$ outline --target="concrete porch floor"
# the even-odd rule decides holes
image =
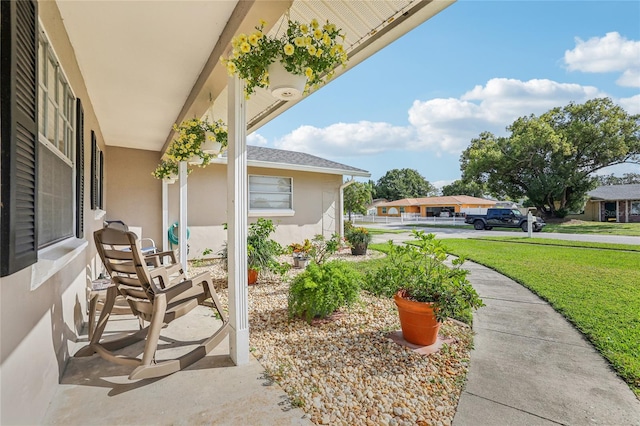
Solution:
[[[228,337],[221,344],[205,357],[183,370],[161,378],[133,381],[127,378],[133,368],[108,362],[97,355],[81,358],[71,358],[43,422],[48,425],[189,425],[200,424],[233,425],[249,424],[254,425],[311,425],[301,409],[292,407],[284,391],[268,379],[263,368],[251,355],[249,365],[235,366],[229,356]],[[174,357],[176,353],[185,352],[191,347],[177,342],[194,342],[212,334],[221,322],[214,317],[211,308],[200,306],[189,314],[173,322],[163,331],[162,348],[157,354],[158,359]],[[112,333],[125,330],[132,331],[138,328],[137,320],[129,315],[111,316],[106,330]],[[143,347],[143,341],[118,352],[130,356],[139,356]],[[87,344],[86,330],[71,354]]]

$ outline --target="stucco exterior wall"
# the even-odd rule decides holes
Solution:
[[[293,209],[295,214],[291,216],[265,216],[278,226],[272,238],[286,246],[292,242],[300,242],[317,234],[322,234],[328,237],[338,231],[339,197],[339,188],[342,183],[342,176],[277,169],[248,167],[248,175],[292,177],[293,181]],[[226,165],[213,164],[203,168],[196,168],[188,178],[188,224],[190,232],[189,247],[189,259],[201,257],[204,250],[209,247],[215,255],[223,246],[226,236],[222,223],[227,222],[226,194]],[[169,224],[179,221],[179,188],[177,184],[172,184],[169,193]],[[249,213],[249,223],[254,222],[259,216]]]
[[[0,374],[2,378],[0,386],[0,424],[39,424],[56,389],[67,361],[71,355],[70,344],[76,337],[86,318],[87,286],[96,269],[96,252],[89,240],[94,230],[102,226],[102,212],[91,210],[89,182],[91,159],[91,129],[96,132],[100,150],[105,148],[98,121],[94,112],[78,65],[55,1],[38,1],[40,21],[53,47],[75,96],[82,100],[84,109],[85,147],[84,170],[85,183],[84,204],[84,240],[71,238],[40,251],[37,263],[14,274],[0,279],[0,323],[2,342],[0,353]],[[109,157],[105,152],[105,163]],[[108,171],[104,177],[108,181]]]
[[[153,177],[151,173],[157,166],[160,160],[160,152],[116,147],[108,147],[107,152],[109,160],[105,166],[109,177],[109,184],[106,190],[106,199],[108,207],[106,211],[106,220],[122,220],[126,225],[143,228],[141,237],[152,238],[159,247],[162,241],[162,188],[161,181]]]

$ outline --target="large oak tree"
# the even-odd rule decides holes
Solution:
[[[423,177],[420,173],[413,169],[403,168],[405,169],[393,169],[389,171],[377,181],[376,188],[376,196],[379,198],[384,198],[391,201],[401,199],[433,196],[438,194],[438,190]]]
[[[640,163],[640,115],[631,115],[607,98],[588,100],[583,104],[571,103],[564,107],[555,108],[538,117],[534,115],[519,118],[507,129],[511,134],[501,138],[487,132],[480,134],[461,155],[461,169],[463,173],[463,180],[484,183],[491,193],[516,199],[527,197],[536,207],[549,215],[564,216],[568,211],[581,209],[586,199],[586,193],[597,186],[597,179],[592,173],[608,166],[627,162]]]

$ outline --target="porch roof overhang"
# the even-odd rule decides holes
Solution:
[[[159,151],[159,156],[165,152],[173,137],[172,125],[188,118],[209,115],[227,121],[227,71],[218,59],[229,52],[231,40],[236,34],[250,32],[261,18],[268,22],[270,32],[276,32],[287,18],[307,22],[314,18],[321,22],[329,20],[346,32],[345,48],[349,56],[348,67],[335,70],[337,77],[450,5],[456,0],[384,0],[374,2],[350,0],[231,0],[210,2],[200,1],[67,1],[57,0],[57,4],[100,125],[105,145]],[[247,127],[249,134],[297,103],[278,101],[265,90],[259,89],[247,103]]]

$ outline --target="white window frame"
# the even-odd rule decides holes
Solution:
[[[76,102],[77,98],[62,67],[59,62],[58,57],[50,38],[44,28],[42,22],[38,19],[38,30],[39,34],[38,51],[39,63],[42,57],[40,40],[44,39],[47,50],[46,57],[52,55],[57,65],[57,72],[66,86],[65,96],[71,95],[73,104],[69,110],[71,115],[64,120],[67,127],[63,135],[66,139],[64,145],[66,154],[48,140],[47,135],[40,132],[41,127],[39,122],[38,135],[41,149],[48,149],[72,168],[72,176],[70,184],[72,189],[72,213],[78,208],[76,204],[76,189],[75,185],[77,170],[75,162],[76,110]],[[32,291],[36,289],[80,255],[88,246],[88,240],[76,238],[73,231],[76,226],[74,213],[71,226],[72,232],[69,237],[38,249],[38,261],[31,268],[31,283],[30,287]],[[48,99],[40,99],[40,90],[45,82],[40,81],[41,74],[38,68],[38,115],[41,102],[48,102]],[[56,117],[55,133],[58,134],[58,117]],[[48,108],[45,108],[45,115],[48,115]],[[56,88],[60,80],[56,78]],[[48,130],[48,126],[43,128]]]
[[[294,193],[293,178],[289,176],[280,176],[266,175],[250,174],[248,180],[248,196],[250,201],[252,192],[253,193],[263,193],[263,191],[251,191],[251,179],[255,177],[275,179],[288,179],[290,182],[290,209],[263,208],[251,208],[250,202],[249,200],[249,217],[275,217],[292,216],[295,214],[294,205]],[[285,193],[279,192],[280,195]]]

